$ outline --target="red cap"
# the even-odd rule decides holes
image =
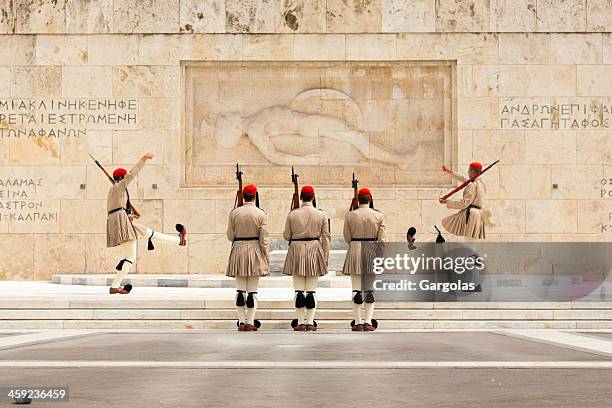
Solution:
[[[248,195],[255,195],[257,192],[256,186],[252,184],[247,184],[243,189],[243,194]]]
[[[482,171],[482,164],[478,162],[474,162],[470,163],[469,167],[475,169],[479,171]]]
[[[127,171],[123,168],[118,168],[113,171],[113,178],[122,177],[126,175],[127,173]]]
[[[367,196],[372,197],[372,195],[369,189],[367,188],[360,188],[358,192],[358,196]]]
[[[315,189],[311,186],[305,185],[307,186],[303,186],[301,190],[301,193],[307,195],[313,195],[315,194],[314,190]]]

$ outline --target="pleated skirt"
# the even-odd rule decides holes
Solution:
[[[466,224],[466,210],[462,210],[457,213],[444,218],[442,222],[443,227],[450,233],[457,236],[461,236],[478,239],[485,239],[486,236],[484,223],[482,217],[481,210],[475,208],[471,208],[469,222]]]
[[[327,274],[327,267],[325,263],[323,249],[320,241],[294,241],[289,246],[283,269],[283,274],[297,276],[322,276]]]
[[[138,223],[132,221],[124,211],[118,211],[107,216],[107,247],[115,247],[127,241],[139,239],[146,234],[146,228]]]
[[[231,251],[226,272],[226,276],[231,277],[244,277],[265,276],[269,275],[269,265],[268,260],[265,256],[258,241],[237,241],[232,244]]]
[[[384,250],[381,243],[373,241],[352,241],[349,245],[343,267],[342,274],[347,275],[355,275],[372,274],[373,270],[374,258],[383,256]]]

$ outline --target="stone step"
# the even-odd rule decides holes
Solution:
[[[39,310],[6,309],[0,310],[0,321],[7,320],[223,320],[235,318],[237,312],[232,308],[226,309],[59,309]],[[387,309],[382,306],[376,309],[376,317],[381,320],[389,321],[394,320],[484,320],[492,321],[499,320],[571,320],[575,321],[584,320],[591,320],[612,321],[612,310],[497,310],[433,309],[429,310]],[[257,317],[261,320],[292,320],[295,316],[295,309],[276,309],[258,308]],[[316,317],[320,320],[352,320],[352,309],[317,309]]]
[[[141,297],[130,295],[122,295],[92,294],[90,295],[71,295],[66,298],[28,297],[9,297],[0,299],[0,311],[4,309],[39,310],[70,309],[162,309],[172,310],[195,309],[234,309],[234,299],[205,299],[178,297],[174,298],[170,296],[161,298]],[[586,313],[607,313],[612,310],[612,302],[453,302],[407,302],[377,302],[377,309],[422,310],[536,310],[571,311],[582,310]],[[343,309],[350,310],[352,306],[350,300],[319,300],[317,304],[318,310],[331,309]],[[293,309],[293,300],[258,300],[259,309]]]
[[[186,274],[168,275],[140,274],[130,274],[123,282],[124,285],[129,283],[136,287],[178,287],[205,288],[235,288],[235,279],[218,274]],[[115,275],[109,274],[58,274],[52,276],[51,280],[53,284],[76,285],[99,286],[110,286]],[[325,288],[351,288],[350,276],[336,276],[333,272],[319,279],[318,287]],[[292,278],[289,276],[282,275],[280,276],[271,276],[260,279],[259,288],[279,288],[292,286]]]
[[[236,319],[220,320],[95,320],[57,320],[0,320],[0,330],[66,329],[131,330],[148,329],[152,330],[185,329],[221,329],[236,330]],[[395,330],[424,329],[573,329],[612,329],[612,321],[588,320],[575,321],[571,320],[385,320],[381,319],[379,325],[381,329]],[[338,329],[349,330],[349,320],[327,320],[317,319],[318,324],[321,329]],[[289,320],[265,320],[261,320],[263,330],[273,330],[277,329],[290,330]]]
[[[13,320],[218,320],[233,319],[235,315],[235,309],[92,309],[56,309],[44,310],[2,309],[0,313],[0,321]],[[389,321],[394,320],[471,320],[475,321],[484,320],[492,321],[501,320],[551,320],[570,320],[574,321],[587,320],[596,320],[603,321],[612,320],[612,311],[594,310],[497,310],[433,309],[429,310],[391,309],[380,307],[376,311],[376,316],[381,320]],[[293,309],[273,309],[259,308],[257,317],[263,320],[291,320],[295,313]],[[350,309],[317,309],[317,318],[321,320],[332,320],[339,319],[350,320],[352,316]]]

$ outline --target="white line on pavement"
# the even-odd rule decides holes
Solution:
[[[498,333],[524,338],[535,341],[555,345],[559,345],[576,350],[587,351],[593,352],[599,354],[612,355],[612,341],[574,334],[569,332],[565,332],[554,330],[512,330],[510,331],[501,331]]]
[[[0,350],[20,347],[49,342],[64,340],[93,334],[97,332],[89,330],[90,331],[67,331],[47,332],[31,333],[20,335],[11,335],[3,337],[0,337]]]
[[[469,361],[405,361],[383,362],[378,361],[366,362],[344,361],[212,361],[208,362],[204,361],[0,361],[0,368],[163,368],[186,369],[404,369],[427,368],[545,368],[552,369],[556,368],[593,369],[612,369],[612,361]]]

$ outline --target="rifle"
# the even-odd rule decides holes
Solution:
[[[89,155],[97,166],[99,167],[108,179],[113,185],[115,184],[115,180],[114,179],[106,170],[101,164],[98,160],[96,160],[90,153]],[[129,212],[133,214],[135,218],[139,218],[141,215],[139,211],[131,204],[129,197],[129,193],[127,193],[128,199],[127,202],[127,209],[129,209]],[[127,192],[127,188],[126,191]]]
[[[294,192],[292,197],[291,210],[293,210],[300,207],[299,189],[298,182],[298,173],[297,175],[294,171],[293,165],[292,168],[291,180],[294,186]]]
[[[359,206],[358,197],[358,185],[359,181],[355,178],[355,174],[353,171],[352,180],[352,186],[354,193],[354,195],[352,199],[349,211],[355,210]]]
[[[243,197],[243,193],[242,176],[243,172],[239,170],[239,165],[237,162],[236,167],[236,178],[238,182],[238,189],[236,193],[235,203],[234,204],[234,208],[235,208],[239,207],[244,205]]]
[[[500,161],[501,160],[497,160],[491,164],[484,169],[483,169],[481,173],[472,178],[470,178],[454,189],[441,198],[442,199],[446,200],[447,199],[454,194],[459,191],[466,187],[469,183],[473,182],[478,177],[483,174],[492,167]]]

